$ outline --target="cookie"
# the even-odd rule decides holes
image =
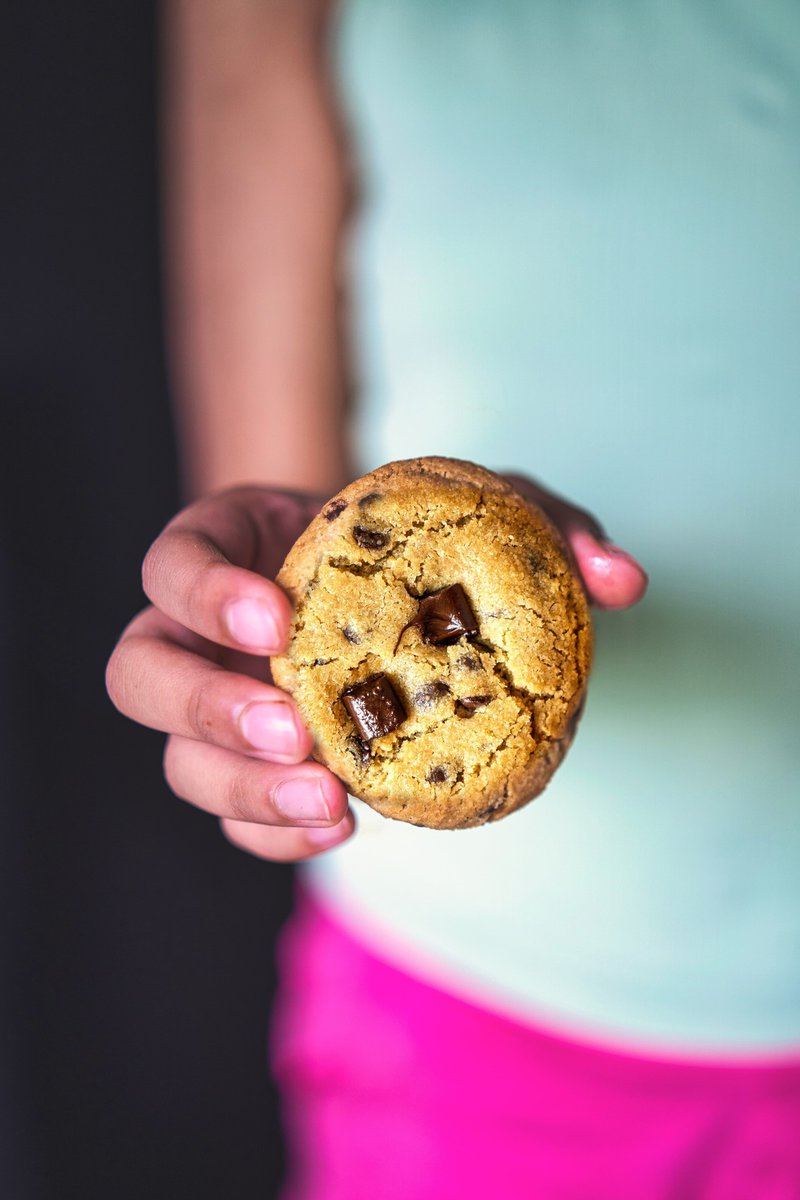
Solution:
[[[498,476],[474,464],[442,458],[423,458],[388,464],[354,482],[326,504],[289,553],[277,580],[296,606],[289,648],[271,661],[274,682],[292,694],[315,740],[315,756],[343,780],[349,791],[385,816],[428,827],[454,829],[491,822],[521,807],[544,788],[569,746],[583,701],[591,657],[591,633],[586,599],[560,536],[547,517]]]

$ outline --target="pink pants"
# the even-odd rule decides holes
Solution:
[[[743,1065],[636,1057],[563,1039],[457,999],[375,957],[307,896],[303,897],[285,932],[280,961],[282,983],[273,1031],[273,1064],[284,1098],[291,1169],[283,1200],[683,1200],[800,1200],[800,1061]]]

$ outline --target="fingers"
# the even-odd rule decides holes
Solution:
[[[164,759],[164,771],[167,782],[177,796],[214,815],[236,821],[268,825],[330,826],[342,821],[347,810],[347,795],[343,784],[322,765],[307,761],[295,766],[265,762],[205,743],[173,736],[168,739]]]
[[[231,843],[239,848],[259,857],[274,861],[299,861],[341,844],[351,837],[355,828],[355,821],[352,811],[348,810],[340,822],[332,827],[294,828],[270,827],[226,819],[221,820],[222,831]]]
[[[194,651],[208,650],[202,640],[150,607],[133,620],[113,654],[106,674],[109,692],[118,709],[144,724],[172,732],[165,751],[165,778],[177,796],[223,819],[224,831],[232,842],[263,858],[292,862],[321,852],[351,837],[354,827],[343,785],[325,768],[304,758],[311,750],[311,737],[303,726],[290,698],[278,689],[247,676],[228,672]]]
[[[647,573],[634,557],[608,540],[600,524],[592,514],[568,502],[523,476],[512,474],[505,476],[521,494],[543,509],[565,537],[571,549],[591,602],[604,609],[624,609],[636,604],[645,594],[648,584]]]
[[[591,602],[605,609],[624,609],[636,604],[645,594],[648,584],[648,576],[642,567],[630,554],[607,541],[599,539],[586,529],[574,528],[567,535]]]
[[[164,760],[165,778],[176,795],[223,820],[229,840],[263,857],[286,861],[310,856],[351,836],[354,826],[343,784],[322,765],[308,760],[313,742],[289,696],[248,672],[266,669],[251,656],[276,654],[285,648],[293,612],[288,598],[269,578],[317,506],[312,499],[255,488],[240,488],[199,501],[175,517],[152,546],[143,565],[143,586],[153,605],[133,620],[115,649],[107,669],[107,686],[113,702],[126,715],[143,724],[169,733]]]
[[[275,654],[285,649],[292,614],[289,600],[275,584],[252,571],[232,563],[255,563],[260,533],[246,504],[237,500],[237,493],[228,493],[193,504],[170,523],[149,550],[143,565],[143,586],[148,597],[161,612],[210,641],[256,654]]]
[[[173,640],[175,633],[172,622],[153,609],[148,609],[132,621],[110,659],[106,679],[108,691],[116,707],[125,715],[146,726],[191,739],[211,742],[220,747],[260,757],[279,763],[299,763],[311,753],[312,740],[288,694],[251,677],[230,672]]]

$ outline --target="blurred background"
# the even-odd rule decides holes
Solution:
[[[44,0],[12,0],[0,44],[3,184],[0,217],[0,510],[0,737],[2,962],[0,970],[0,1195],[9,1200],[270,1196],[282,1169],[277,1117],[264,1048],[272,975],[271,945],[289,902],[290,872],[254,861],[224,843],[214,822],[174,800],[159,781],[162,738],[129,724],[112,709],[102,685],[106,659],[124,623],[144,604],[137,570],[144,551],[180,502],[162,346],[157,171],[157,5],[139,0],[61,4]]]
[[[651,595],[628,617],[601,614],[592,704],[558,788],[493,835],[494,863],[475,832],[443,866],[442,842],[414,831],[413,890],[393,847],[411,832],[393,830],[381,852],[363,837],[317,870],[316,887],[335,905],[344,898],[412,930],[419,948],[437,935],[455,964],[535,966],[518,991],[532,1009],[626,1038],[726,1052],[797,1049],[797,591],[796,510],[797,111],[797,22],[790,5],[648,6],[652,27],[622,6],[508,3],[502,23],[490,4],[351,2],[339,51],[349,92],[363,212],[354,256],[361,465],[442,450],[528,471],[593,510],[651,571]],[[0,211],[0,789],[4,826],[0,849],[0,1195],[12,1199],[273,1196],[283,1170],[280,1127],[265,1051],[276,936],[291,903],[292,871],[250,859],[222,841],[215,822],[173,799],[160,779],[161,738],[120,718],[104,695],[103,668],[122,626],[143,605],[138,563],[181,499],[164,348],[158,153],[158,4],[13,0],[0,43],[4,183]],[[507,909],[531,913],[529,958],[519,955]],[[505,884],[477,897],[473,881],[490,867]],[[303,363],[314,357],[315,337],[303,337]],[[278,124],[291,146],[291,114]]]

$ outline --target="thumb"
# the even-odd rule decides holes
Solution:
[[[543,509],[560,531],[571,550],[591,603],[601,608],[611,610],[629,608],[641,600],[647,590],[648,578],[646,571],[631,554],[609,541],[597,519],[587,511],[574,505],[522,476],[504,476],[521,495]]]
[[[624,609],[632,606],[642,599],[648,586],[648,576],[636,559],[626,551],[604,539],[598,538],[588,529],[573,527],[566,535],[572,550],[591,602],[604,609]]]

